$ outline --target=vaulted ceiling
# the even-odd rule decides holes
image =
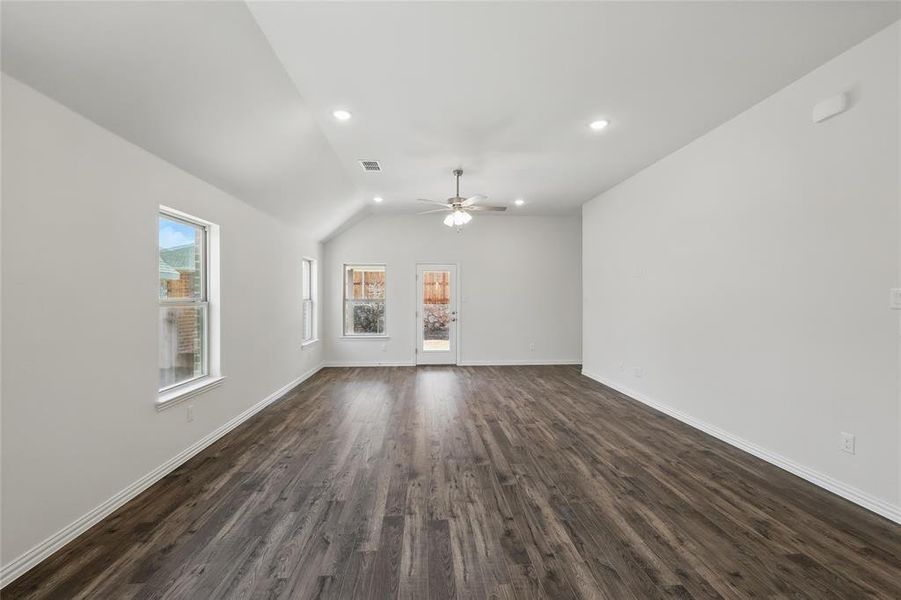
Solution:
[[[899,18],[899,4],[876,2],[636,2],[562,3],[198,2],[2,2],[3,70],[153,153],[321,239],[364,210],[417,210],[416,197],[443,199],[453,192],[452,168],[464,167],[463,193],[486,193],[494,203],[509,204],[517,197],[526,201],[517,214],[555,214],[576,212],[580,204],[701,135]],[[358,159],[380,160],[383,172],[364,173]],[[591,132],[587,123],[603,117],[611,122],[604,132]],[[338,123],[331,115],[338,107],[352,112],[351,120]],[[376,208],[370,202],[375,194],[386,199]]]
[[[503,204],[521,196],[526,203],[518,213],[575,211],[582,203],[753,105],[897,18],[897,6],[859,3],[726,2],[444,3],[261,3],[248,4],[309,106],[321,120],[323,131],[360,189],[385,197],[385,205],[411,209],[409,201],[419,197],[443,199],[453,194],[451,169],[465,167],[464,194],[482,193]],[[385,171],[376,175],[362,172],[353,162],[360,158],[379,159]],[[354,113],[351,122],[337,123],[329,115],[336,106]],[[603,118],[611,123],[601,134],[590,131],[589,122]]]
[[[208,182],[273,215],[304,227],[316,238],[324,237],[360,209],[363,200],[323,133],[319,121],[300,95],[245,5],[237,2],[3,2],[2,7],[2,70],[119,135]]]

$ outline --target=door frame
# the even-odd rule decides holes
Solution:
[[[418,279],[419,272],[421,267],[435,267],[437,271],[442,267],[454,267],[456,281],[453,282],[452,289],[453,301],[456,308],[456,335],[453,359],[453,365],[460,365],[462,339],[461,270],[459,263],[454,261],[417,261],[414,266],[414,349],[413,362],[414,366],[419,366],[419,347],[421,323],[418,314],[421,308],[420,299],[420,283]]]

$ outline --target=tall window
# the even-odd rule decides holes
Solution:
[[[316,261],[305,257],[302,261],[302,298],[303,338],[304,343],[310,342],[316,339],[317,332],[316,321],[317,285]]]
[[[208,276],[208,229],[206,225],[161,210],[158,220],[159,254],[159,390],[162,392],[209,375],[209,356],[208,351],[209,329]]]
[[[344,335],[349,336],[368,336],[385,334],[385,308],[386,270],[384,265],[344,265]]]

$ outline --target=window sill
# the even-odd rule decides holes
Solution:
[[[156,405],[156,411],[162,411],[187,399],[205,392],[218,386],[224,381],[225,377],[221,376],[208,376],[198,381],[176,389],[168,391],[157,398]]]
[[[301,348],[305,348],[316,344],[320,342],[320,338],[315,338],[301,343]]]
[[[361,335],[353,336],[347,335],[343,335],[338,339],[349,340],[387,340],[391,337],[387,335]]]

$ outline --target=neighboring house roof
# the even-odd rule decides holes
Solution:
[[[196,270],[197,261],[196,248],[194,243],[168,248],[161,248],[159,254],[161,260],[179,272],[192,272]]]
[[[170,265],[164,261],[161,256],[159,259],[159,271],[160,279],[165,280],[177,280],[181,277],[179,271],[174,268]]]

